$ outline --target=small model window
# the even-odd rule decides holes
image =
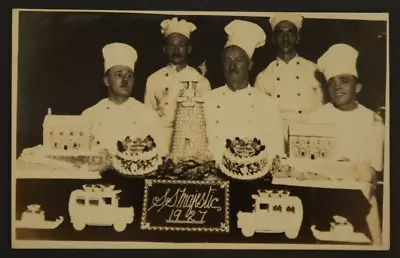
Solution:
[[[51,135],[53,135],[53,132],[48,133]]]
[[[61,137],[63,134],[63,132],[60,132]]]
[[[315,155],[313,154],[312,153],[310,158],[313,160],[315,159]]]
[[[267,204],[261,203],[260,206],[260,210],[269,210],[269,204]]]
[[[84,136],[84,133],[82,132],[80,132],[80,136]]]
[[[57,148],[58,144],[56,143],[54,143],[54,147]]]
[[[99,200],[95,199],[91,199],[93,200],[89,200],[89,205],[94,206],[98,206],[99,204]]]
[[[273,207],[273,211],[277,211],[282,212],[282,206],[280,205],[276,205]]]
[[[112,201],[113,200],[109,197],[105,197],[104,199],[103,197],[104,204],[109,205],[111,205]]]
[[[74,143],[73,146],[75,148],[79,147],[78,146],[77,143]]]
[[[100,141],[97,141],[98,146],[100,143]]]
[[[85,205],[85,199],[83,198],[77,198],[76,201],[77,204],[81,205]]]
[[[293,212],[294,214],[295,210],[295,207],[293,206],[287,206],[286,209],[287,212]]]
[[[70,136],[73,136],[75,134],[72,132],[70,132]]]
[[[64,150],[67,150],[68,148],[68,146],[66,145],[64,145]]]

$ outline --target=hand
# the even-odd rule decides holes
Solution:
[[[366,186],[361,190],[364,195],[367,199],[369,201],[371,201],[372,196],[374,196],[374,191],[376,183],[376,171],[366,163],[361,163],[356,165],[355,175],[355,179],[362,182],[368,183],[368,185]]]
[[[356,168],[354,172],[354,176],[355,180],[362,182],[368,183],[375,184],[376,174],[376,172],[368,163],[364,162],[362,163],[356,164]]]

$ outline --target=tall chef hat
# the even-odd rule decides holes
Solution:
[[[246,21],[240,20],[234,20],[225,27],[225,31],[228,35],[228,39],[225,45],[225,48],[233,45],[237,46],[241,48],[248,54],[249,58],[253,58],[252,57],[256,48],[260,47],[265,45],[266,39],[266,35],[263,29],[258,25],[254,23]]]
[[[357,50],[350,46],[346,44],[336,44],[332,46],[318,59],[317,64],[318,68],[324,75],[327,80],[335,76],[342,74],[348,74],[353,76],[358,77],[357,67],[356,69],[357,59],[359,54]]]
[[[103,47],[102,51],[104,60],[104,73],[110,68],[116,65],[122,65],[130,67],[133,72],[138,56],[136,50],[127,44],[121,43],[115,42],[117,43],[112,43],[107,45]]]
[[[292,23],[296,26],[298,30],[300,30],[302,26],[303,18],[301,15],[293,13],[279,13],[270,17],[270,22],[272,30],[274,30],[276,26],[277,25],[282,21],[288,21]]]
[[[185,36],[189,39],[190,39],[191,33],[196,30],[196,26],[194,24],[183,19],[179,21],[178,18],[174,17],[173,19],[169,19],[165,20],[160,24],[161,28],[161,32],[164,36],[165,38],[169,36],[170,34],[175,33],[179,33]]]

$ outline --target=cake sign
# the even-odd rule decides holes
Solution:
[[[181,231],[229,232],[229,181],[208,181],[186,180],[168,180],[146,179],[145,185],[141,226],[141,230]]]

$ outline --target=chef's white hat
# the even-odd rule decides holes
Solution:
[[[346,44],[336,44],[332,46],[318,59],[317,64],[318,68],[324,75],[327,80],[335,76],[343,74],[354,75],[352,76],[358,77],[357,67],[356,69],[357,59],[359,54],[357,50],[350,46]]]
[[[170,34],[175,33],[179,33],[185,36],[189,39],[190,39],[191,33],[196,30],[196,26],[194,24],[183,19],[179,21],[178,18],[174,17],[176,18],[164,20],[160,25],[161,27],[161,32],[164,36],[165,38],[169,36]]]
[[[102,53],[103,51],[104,65],[104,72],[105,72],[110,68],[116,65],[123,65],[131,68],[133,72],[138,56],[135,49],[128,45],[123,43],[112,43],[103,47]]]
[[[229,46],[235,45],[241,48],[248,54],[249,58],[253,56],[255,49],[265,45],[266,35],[263,29],[258,25],[254,23],[246,21],[240,20],[234,20],[225,27],[225,31],[228,35],[228,39],[225,45],[225,48]]]
[[[303,18],[301,15],[294,13],[279,13],[270,17],[270,23],[273,31],[275,29],[276,25],[280,23],[282,21],[288,21],[292,23],[296,26],[298,30],[300,30],[302,26]]]

